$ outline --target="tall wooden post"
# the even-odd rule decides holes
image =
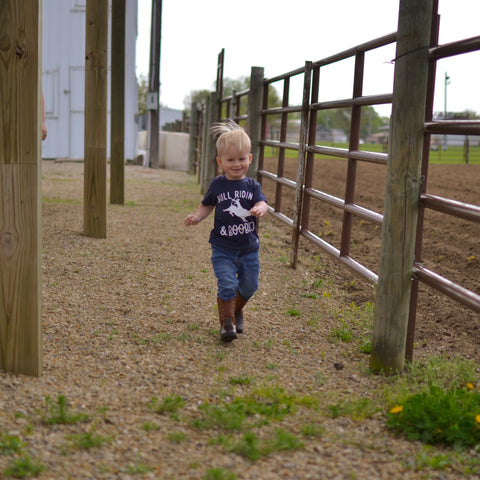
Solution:
[[[159,132],[160,128],[159,113],[160,74],[161,29],[162,15],[162,0],[152,0],[151,42],[150,51],[149,91],[147,97],[147,103],[148,115],[147,152],[149,165],[153,168],[160,168],[159,147]]]
[[[86,236],[97,238],[106,238],[106,152],[107,130],[107,69],[108,35],[108,0],[87,0],[86,17],[85,96],[85,152],[84,175],[84,232]]]
[[[42,371],[41,312],[41,190],[40,186],[41,128],[41,22],[42,0],[2,0],[0,7],[1,55],[2,61],[0,71],[0,297],[0,370],[40,377]]]
[[[195,174],[195,163],[197,143],[198,121],[198,105],[195,101],[191,105],[190,121],[189,144],[187,166],[187,173],[191,175]]]
[[[209,133],[209,130],[213,123],[217,122],[219,117],[219,99],[216,92],[212,92],[207,103],[208,108],[205,126],[205,155],[203,161],[204,174],[201,189],[202,193],[206,193],[211,182],[215,177],[217,173],[216,152],[216,145],[215,141]]]
[[[112,0],[111,66],[111,129],[110,150],[111,154],[110,165],[110,203],[115,204],[124,204],[125,162],[125,50],[126,1],[127,0]]]
[[[408,319],[419,197],[421,186],[421,166],[428,66],[428,51],[430,36],[432,9],[432,0],[401,0],[400,4],[392,114],[389,143],[390,147],[387,171],[387,177],[378,283],[374,321],[374,331],[370,366],[376,372],[394,373],[404,370],[404,362]]]
[[[248,107],[247,130],[250,136],[252,143],[252,151],[253,159],[249,169],[248,175],[253,178],[257,179],[260,151],[261,129],[261,114],[263,102],[264,82],[264,67],[252,67],[251,70],[249,95],[248,100]]]

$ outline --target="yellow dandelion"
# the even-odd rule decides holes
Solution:
[[[399,405],[398,405],[394,407],[390,410],[390,413],[396,414],[402,412],[403,410],[403,406]],[[480,415],[479,416],[480,418]]]
[[[475,418],[476,422],[480,424],[480,414],[477,414]]]
[[[474,387],[473,383],[469,382],[466,386],[468,390],[470,390],[474,389]]]

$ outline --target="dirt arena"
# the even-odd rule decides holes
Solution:
[[[480,225],[426,209],[422,261],[426,267],[449,279],[475,292],[480,294]],[[461,351],[471,358],[478,358],[480,343],[480,315],[426,286],[421,284],[418,304],[416,338],[416,346],[420,348],[423,343],[427,344],[434,339],[439,342],[437,348],[441,351]],[[480,165],[458,165],[431,164],[428,171],[427,193],[476,205],[480,205]],[[357,179],[355,193],[355,203],[379,213],[383,213],[386,166],[359,162],[357,169]],[[377,273],[381,242],[381,228],[364,221],[355,220],[353,224],[352,231],[351,257]],[[339,250],[342,221],[342,211],[312,199],[310,229]],[[336,197],[344,198],[347,162],[340,160],[315,160],[313,187]],[[351,288],[351,297],[354,302],[375,301],[371,296],[371,289],[361,287],[364,283],[353,276],[354,284]],[[292,217],[293,191],[283,187],[282,212]],[[295,179],[297,167],[292,160],[287,160],[284,177]],[[264,179],[264,187],[270,199],[275,200],[274,183]],[[303,239],[300,246],[311,251],[320,251],[318,246]],[[274,160],[266,160],[265,169],[275,172]],[[347,270],[344,275],[351,276]]]

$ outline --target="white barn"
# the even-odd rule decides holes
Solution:
[[[46,124],[48,132],[47,138],[42,144],[42,158],[55,158],[84,159],[84,95],[85,73],[85,34],[86,0],[43,0],[43,41],[42,78],[45,101]],[[135,71],[135,52],[137,32],[137,0],[126,0],[125,91],[125,159],[135,159],[137,152],[137,83]],[[107,136],[107,157],[110,157],[110,119],[108,114]],[[109,67],[108,90],[108,112],[110,115],[110,67]],[[111,7],[110,9],[109,34],[109,66],[110,62],[111,27]]]

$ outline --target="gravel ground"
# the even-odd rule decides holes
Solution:
[[[210,221],[188,228],[183,226],[183,217],[195,208],[201,197],[196,180],[181,172],[126,166],[126,205],[108,207],[107,239],[86,238],[82,233],[83,164],[43,162],[43,296],[44,376],[37,378],[0,373],[0,477],[10,463],[22,455],[44,465],[39,479],[326,479],[466,479],[464,460],[438,470],[419,460],[454,453],[409,442],[391,434],[383,425],[389,402],[381,397],[392,380],[368,373],[368,356],[361,352],[361,345],[368,337],[369,301],[374,302],[374,287],[361,282],[323,256],[303,249],[297,270],[288,267],[290,233],[270,216],[261,222],[261,273],[259,290],[245,308],[245,333],[228,345],[220,343],[216,313],[216,286],[210,263],[208,237]],[[258,410],[247,417],[248,425],[237,431],[229,422],[242,418],[238,411],[213,423],[214,415],[205,405],[236,405],[252,404],[286,410],[274,418]],[[286,449],[284,441],[254,460],[245,455],[252,433],[261,445],[271,445],[281,432],[298,448]],[[373,408],[336,416],[328,406],[341,406],[350,401],[360,404],[362,398]],[[73,424],[50,424],[63,398],[68,403],[63,418],[83,413]],[[18,437],[24,444],[19,454],[2,450],[8,435]],[[351,342],[332,340],[342,327],[354,334]],[[366,303],[351,306],[351,289],[360,289]],[[80,448],[79,439],[98,440],[91,448]]]

